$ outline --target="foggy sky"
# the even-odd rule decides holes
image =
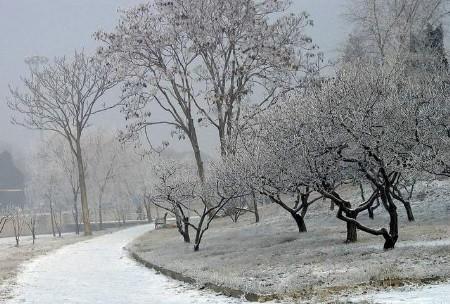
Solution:
[[[143,2],[143,0],[0,0],[0,150],[6,148],[22,155],[29,150],[39,137],[40,132],[29,130],[10,124],[11,112],[6,105],[6,97],[9,93],[8,84],[20,85],[20,76],[26,72],[24,61],[27,57],[36,55],[45,56],[51,59],[56,56],[71,55],[75,49],[84,49],[89,52],[93,50],[97,45],[91,35],[98,29],[112,30],[117,22],[119,16],[117,9],[132,6]],[[328,58],[333,58],[339,45],[344,39],[348,31],[341,16],[344,0],[293,0],[296,9],[309,12],[315,23],[309,34],[325,53]],[[105,128],[117,127],[124,124],[117,109],[116,113],[107,113],[95,123]],[[214,153],[216,148],[212,129],[200,131],[201,143],[206,153]],[[175,148],[181,150],[189,149],[186,144],[174,144]]]

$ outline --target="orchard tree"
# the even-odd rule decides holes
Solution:
[[[175,216],[178,230],[185,242],[189,243],[191,240],[189,229],[193,229],[195,234],[194,241],[194,251],[198,251],[204,236],[213,221],[219,214],[223,214],[229,203],[235,200],[249,195],[250,193],[226,178],[224,167],[224,163],[219,162],[212,165],[206,181],[202,181],[196,176],[195,171],[188,163],[179,161],[172,159],[163,159],[161,158],[156,160],[153,171],[158,180],[155,182],[151,197],[154,204],[158,207],[171,213]]]
[[[197,178],[192,176],[192,168],[187,163],[183,163],[179,161],[169,159],[169,160],[160,157],[154,159],[155,163],[152,169],[152,173],[157,180],[156,180],[151,193],[150,198],[153,204],[160,208],[169,212],[175,216],[177,228],[185,243],[191,243],[191,238],[189,232],[191,214],[195,208],[194,204],[196,196],[196,192],[198,187]]]
[[[446,137],[444,131],[448,126],[449,109],[448,104],[449,93],[447,79],[447,72],[440,69],[430,71],[411,69],[407,56],[400,58],[390,58],[382,65],[369,61],[358,61],[342,66],[335,79],[322,87],[319,93],[314,95],[318,118],[317,128],[324,125],[321,121],[327,120],[334,129],[329,133],[335,138],[342,138],[340,147],[334,150],[339,167],[353,171],[356,177],[369,182],[376,189],[370,199],[353,210],[345,206],[346,202],[334,191],[328,191],[326,183],[322,183],[322,194],[337,204],[340,210],[346,212],[348,217],[338,213],[339,217],[349,223],[355,224],[358,228],[371,234],[382,235],[385,239],[384,249],[394,248],[398,236],[398,221],[396,200],[403,204],[410,221],[414,219],[409,201],[405,200],[399,193],[398,187],[402,177],[424,172],[424,167],[436,162],[437,158],[433,153],[436,147],[444,147],[449,141],[437,139]],[[351,216],[352,211],[358,211],[371,205],[377,195],[390,218],[389,229],[368,229]]]
[[[8,101],[8,106],[19,116],[16,120],[13,116],[13,123],[23,126],[27,128],[54,132],[65,138],[77,162],[81,202],[85,235],[92,235],[89,212],[83,157],[82,140],[84,132],[96,114],[106,111],[118,105],[118,103],[105,102],[102,98],[106,93],[118,84],[121,79],[116,72],[115,68],[108,62],[95,57],[91,57],[81,52],[76,52],[72,58],[65,57],[55,58],[53,62],[41,65],[29,64],[29,76],[23,79],[23,88],[11,88],[11,97]]]
[[[297,104],[290,101],[287,106],[285,103],[277,105],[262,115],[256,118],[252,128],[243,133],[237,145],[237,153],[226,160],[230,163],[226,167],[227,179],[247,189],[252,193],[258,193],[265,196],[288,212],[294,219],[299,232],[306,232],[307,228],[304,219],[309,206],[321,198],[305,178],[303,166],[304,162],[298,159],[301,155],[298,150],[304,143],[306,135],[303,135],[307,109],[301,101]],[[293,93],[288,100],[295,100],[301,97],[303,91],[297,91],[298,95]]]
[[[154,3],[142,5],[124,12],[115,31],[111,33],[99,32],[96,37],[105,44],[98,52],[112,60],[118,68],[123,69],[128,77],[122,91],[127,100],[124,112],[129,122],[127,136],[138,138],[144,132],[147,136],[151,127],[161,125],[173,128],[172,135],[182,139],[188,139],[192,147],[200,180],[205,181],[205,169],[198,137],[198,127],[212,125],[217,131],[221,154],[233,153],[238,134],[245,128],[252,117],[268,108],[279,100],[285,93],[301,84],[297,76],[315,72],[318,58],[308,51],[314,47],[303,29],[313,24],[307,14],[288,14],[289,2],[284,0],[242,1],[179,0],[171,1],[158,0]]]

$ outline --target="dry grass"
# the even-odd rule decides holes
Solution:
[[[382,251],[383,239],[358,231],[359,242],[352,244],[345,244],[346,229],[344,223],[336,219],[334,213],[328,210],[329,202],[321,202],[312,208],[307,215],[306,221],[308,232],[301,234],[297,232],[293,219],[279,208],[273,205],[262,207],[262,222],[255,225],[251,214],[245,216],[235,225],[227,218],[218,219],[206,236],[199,252],[193,252],[192,245],[182,243],[181,237],[174,228],[149,233],[138,239],[132,244],[132,249],[149,262],[194,278],[201,283],[211,282],[215,284],[261,294],[301,294],[307,291],[311,294],[323,294],[323,290],[335,290],[363,284],[385,283],[390,281],[413,280],[434,277],[450,278],[450,272],[450,203],[447,199],[450,193],[450,186],[448,182],[437,182],[428,187],[423,186],[421,191],[429,192],[426,201],[414,201],[412,205],[417,221],[413,223],[407,222],[404,210],[399,205],[400,223],[400,236],[396,250]],[[367,214],[359,215],[364,222],[373,226],[386,225],[387,220],[380,208],[375,215],[375,220],[369,220]],[[357,195],[349,190],[348,195]]]

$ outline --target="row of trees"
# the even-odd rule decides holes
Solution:
[[[303,30],[313,24],[307,14],[286,14],[290,2],[273,0],[255,1],[162,1],[151,3],[125,11],[114,33],[98,32],[95,37],[104,44],[93,57],[77,51],[73,57],[60,57],[50,63],[37,57],[27,61],[30,76],[23,78],[23,86],[11,88],[11,97],[8,102],[9,107],[19,115],[12,122],[28,128],[54,132],[64,139],[76,162],[77,184],[81,201],[82,216],[85,234],[91,234],[85,167],[83,158],[85,153],[82,144],[86,130],[98,114],[121,105],[129,124],[123,138],[138,138],[148,135],[150,127],[160,125],[173,127],[173,136],[190,141],[195,158],[198,176],[202,182],[206,182],[205,169],[198,137],[198,128],[205,125],[211,125],[217,129],[222,156],[233,153],[239,130],[245,128],[253,116],[271,106],[284,94],[300,84],[299,74],[314,74],[321,57],[311,51],[316,48]],[[104,98],[119,83],[123,84],[122,97],[114,101]],[[250,98],[258,98],[256,103]]]
[[[63,139],[57,136],[43,137],[41,142],[31,154],[25,172],[27,176],[25,188],[27,202],[20,206],[10,206],[1,212],[5,215],[3,224],[15,235],[17,245],[22,234],[28,231],[33,237],[33,243],[38,231],[46,232],[48,226],[52,235],[61,237],[62,233],[75,230],[76,234],[80,233],[82,220],[80,213],[80,192],[76,159]],[[145,186],[148,182],[143,176],[135,173],[143,169],[146,163],[134,149],[130,149],[120,143],[116,135],[103,130],[89,130],[83,142],[84,160],[87,188],[92,198],[93,203],[90,207],[92,218],[99,230],[104,230],[104,221],[115,221],[120,225],[125,224],[127,220],[146,219],[151,222],[153,206],[145,202]],[[147,211],[144,216],[144,211],[138,211],[143,209]]]
[[[199,224],[207,229],[217,210],[221,213],[239,215],[241,211],[252,210],[250,200],[257,194],[266,197],[292,215],[300,232],[308,231],[304,218],[310,205],[328,198],[337,209],[337,217],[347,224],[347,242],[356,242],[358,230],[384,237],[384,249],[394,248],[399,230],[397,207],[398,203],[404,208],[409,221],[415,221],[409,200],[416,180],[448,174],[448,130],[448,71],[443,45],[442,27],[439,23],[446,14],[446,1],[372,1],[354,1],[358,14],[352,19],[355,29],[344,50],[342,61],[335,65],[336,77],[310,79],[303,74],[301,85],[293,86],[278,96],[278,101],[247,116],[248,120],[233,131],[236,137],[231,150],[221,149],[222,160],[212,165],[208,173],[209,180],[200,174],[201,181],[196,181],[184,164],[176,164],[174,160],[160,162],[153,172],[160,181],[156,186],[154,199],[158,205],[175,215],[178,229],[186,242],[190,241],[188,229],[193,228],[199,236],[199,227],[192,224],[192,213],[200,218]],[[155,44],[139,42],[132,44],[128,35],[146,32],[140,27],[152,23],[147,18],[155,18],[155,11],[162,15],[166,12],[142,7],[128,13],[114,35],[99,35],[110,47],[101,51],[126,56],[147,51]],[[373,209],[382,205],[389,217],[389,227],[373,228],[358,222],[358,215],[367,210],[373,218]],[[360,202],[347,201],[340,193],[344,185],[354,183],[373,189],[371,195]],[[192,20],[186,17],[179,21],[180,16],[191,16],[175,3],[170,5],[170,16],[187,28]],[[153,124],[146,119],[151,116],[132,113],[139,118],[138,126],[145,128]],[[129,17],[140,22],[133,30],[125,28],[130,23]],[[149,94],[145,100],[140,94],[141,102],[159,99]],[[198,250],[200,239],[196,237],[193,249]],[[133,67],[133,60],[118,59]],[[259,99],[250,93],[247,98],[253,102]],[[148,61],[148,71],[157,64]],[[204,192],[211,196],[205,201]],[[205,203],[193,207],[199,201]],[[145,84],[152,81],[151,76]]]
[[[85,234],[91,234],[89,210],[97,210],[101,222],[104,198],[106,186],[115,175],[120,182],[111,189],[134,195],[140,193],[146,211],[152,202],[175,215],[178,229],[186,242],[190,242],[189,228],[195,231],[194,249],[198,250],[203,236],[217,215],[228,213],[235,221],[243,211],[253,211],[258,221],[257,197],[262,196],[279,205],[293,216],[300,232],[307,230],[304,218],[310,205],[325,198],[338,208],[337,216],[348,224],[348,241],[356,241],[357,229],[385,237],[385,248],[393,248],[398,237],[397,201],[405,206],[409,219],[413,220],[412,210],[400,187],[406,180],[422,178],[427,174],[446,174],[447,128],[447,66],[443,45],[443,30],[438,24],[446,12],[446,2],[442,0],[403,0],[399,1],[355,0],[352,7],[357,12],[352,19],[355,29],[343,52],[342,61],[336,64],[336,76],[328,78],[318,77],[323,57],[304,31],[313,24],[307,13],[293,14],[289,1],[271,0],[254,1],[184,0],[167,1],[160,0],[124,11],[114,32],[98,32],[95,36],[101,45],[94,57],[78,53],[72,58],[59,58],[50,64],[39,61],[30,63],[30,77],[24,80],[24,89],[11,89],[10,107],[21,115],[15,122],[29,128],[53,131],[65,140],[72,170],[65,170],[75,203],[79,190]],[[92,158],[112,160],[90,174],[85,159],[96,140],[84,146],[86,130],[95,115],[120,105],[128,124],[121,139],[148,143],[155,155],[149,156],[150,167],[115,167],[125,156],[112,153],[99,145]],[[151,141],[153,127],[162,125],[172,129],[172,137],[189,140],[196,166],[159,156],[168,144],[154,145]],[[220,159],[206,164],[199,140],[199,127],[211,126],[217,130]],[[357,204],[344,200],[339,193],[339,187],[350,181],[372,186],[373,192],[369,199]],[[375,229],[362,225],[356,218],[364,210],[372,211],[378,202],[390,216],[389,228]],[[87,176],[93,179],[98,205],[90,209],[87,203]],[[122,84],[122,94],[114,103],[101,98],[117,84]],[[137,177],[131,184],[123,169]],[[121,201],[126,196],[114,195]],[[295,201],[286,201],[293,194]]]

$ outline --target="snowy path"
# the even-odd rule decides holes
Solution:
[[[24,266],[22,271],[18,276],[13,298],[7,303],[108,303],[112,304],[117,303],[183,304],[196,303],[242,303],[243,301],[193,289],[158,274],[154,271],[146,268],[129,258],[127,253],[123,248],[126,244],[143,233],[151,229],[151,225],[142,225],[99,237],[86,241],[64,247],[46,256],[38,258]]]

